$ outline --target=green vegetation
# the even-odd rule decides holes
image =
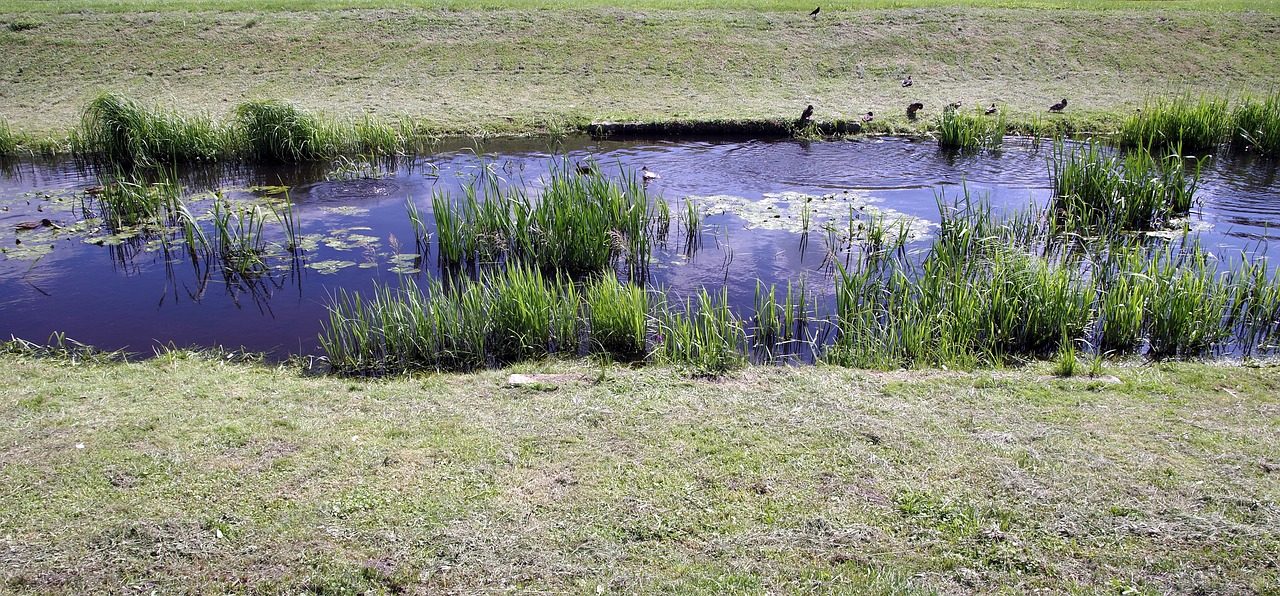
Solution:
[[[1250,97],[1240,100],[1232,114],[1233,125],[1231,138],[1233,145],[1239,148],[1270,156],[1280,155],[1280,91],[1273,91],[1261,101]]]
[[[834,5],[810,19],[811,5],[723,3],[697,11],[657,2],[611,6],[574,3],[573,9],[533,9],[506,2],[501,9],[465,1],[445,7],[404,5],[325,12],[309,10],[335,6],[320,3],[244,7],[228,2],[184,10],[179,3],[149,2],[141,13],[136,4],[84,2],[6,3],[10,21],[41,22],[39,27],[18,32],[0,30],[0,47],[8,66],[0,71],[0,118],[34,139],[68,134],[90,102],[104,91],[127,94],[143,105],[172,105],[190,114],[227,115],[233,106],[272,97],[343,122],[358,122],[368,114],[398,131],[407,118],[436,134],[480,135],[571,131],[590,121],[689,122],[794,121],[806,104],[815,105],[814,122],[856,121],[859,114],[875,111],[874,130],[921,131],[949,103],[1003,106],[1011,130],[1028,130],[1035,123],[1058,132],[1115,130],[1145,98],[1166,95],[1172,89],[1198,97],[1265,95],[1280,77],[1274,1],[1240,3],[1241,10],[1191,10],[1160,2],[1125,2],[1122,10],[1089,10],[1106,3],[1090,2],[1048,11],[992,6]],[[916,123],[907,122],[903,107],[918,100],[926,106]],[[1072,101],[1065,114],[1047,116],[1046,107],[1064,96]],[[899,80],[913,74],[918,84],[902,89]]]
[[[218,159],[226,156],[230,149],[230,130],[216,124],[208,116],[188,115],[181,112],[145,108],[129,98],[114,94],[103,94],[94,99],[85,110],[79,137],[79,152],[100,155],[111,162],[128,166],[136,165],[150,166]]]
[[[649,297],[643,289],[631,284],[619,283],[615,274],[610,270],[586,286],[584,296],[587,312],[587,327],[590,331],[591,342],[596,349],[629,360],[646,356],[649,319]]]
[[[936,132],[940,146],[944,147],[966,149],[989,148],[998,147],[1002,142],[1006,127],[1003,113],[992,115],[965,112],[957,109],[949,109],[943,111],[936,119]]]
[[[973,373],[877,373],[815,367],[753,367],[712,382],[689,378],[674,369],[548,362],[501,370],[369,380],[315,376],[293,367],[242,363],[243,354],[164,351],[145,362],[103,362],[68,343],[42,359],[15,341],[0,354],[1,425],[0,534],[6,563],[0,591],[16,594],[163,593],[481,593],[494,592],[742,594],[765,593],[938,594],[1044,591],[1052,593],[1265,593],[1276,585],[1280,555],[1276,368],[1216,364],[1108,365],[1095,377],[1050,378],[1051,365]],[[533,374],[538,385],[507,386],[509,373]]]
[[[1092,142],[1070,147],[1066,143],[1058,142],[1049,163],[1054,184],[1054,197],[1051,210],[1056,225],[1063,231],[1103,235],[1112,235],[1127,231],[1147,231],[1164,229],[1175,217],[1185,216],[1193,205],[1202,159],[1184,158],[1179,147],[1173,146],[1169,154],[1156,156],[1143,146],[1121,153],[1108,150]]]
[[[176,179],[176,173],[166,167],[151,171],[133,170],[128,173],[118,172],[101,178],[99,186],[82,195],[80,206],[82,214],[87,218],[99,220],[111,233],[118,234],[139,226],[146,227],[155,232],[162,231],[174,216],[181,203],[182,190]]]
[[[1119,135],[1119,144],[1123,147],[1143,147],[1151,149],[1178,148],[1191,152],[1210,151],[1229,138],[1232,118],[1226,98],[1203,97],[1197,99],[1188,94],[1174,99],[1160,98],[1148,101],[1141,110],[1132,115],[1124,122]]]
[[[506,185],[484,167],[483,174],[460,198],[438,193],[433,197],[433,209],[441,258],[449,265],[488,265],[508,260],[530,263],[544,269],[558,269],[574,275],[602,271],[624,257],[632,267],[642,268],[647,265],[653,240],[665,234],[669,227],[670,216],[666,201],[652,199],[634,173],[626,173],[618,180],[605,177],[598,170],[584,175],[569,168],[556,169],[538,197],[532,197],[522,185]]]

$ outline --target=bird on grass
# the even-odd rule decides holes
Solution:
[[[658,173],[647,169],[647,166],[642,166],[641,171],[642,179],[646,182],[657,179],[661,177]]]
[[[990,115],[996,113],[998,109],[995,103],[992,103],[991,106],[985,109],[984,112],[985,115]]]
[[[812,116],[814,112],[814,105],[808,105],[801,115],[799,120],[803,123],[809,121]]]
[[[819,6],[809,13],[809,16],[815,16],[819,14],[820,10],[820,6]]]
[[[944,112],[953,112],[959,109],[962,105],[962,101],[958,101],[951,103],[944,107]]]
[[[1049,108],[1049,112],[1061,113],[1067,105],[1067,99],[1063,98],[1059,103],[1052,104]]]
[[[904,87],[909,87],[913,85],[913,81],[911,75],[909,75],[902,81],[901,86]]]
[[[861,121],[865,123],[873,121],[874,117],[872,111],[868,111],[865,115],[861,116]]]
[[[915,120],[917,117],[916,113],[924,107],[923,103],[919,102],[914,102],[916,103],[909,104],[906,109],[906,115],[909,120]]]
[[[20,231],[27,230],[33,230],[42,227],[60,228],[62,227],[46,218],[38,221],[29,221],[16,224],[16,230]]]

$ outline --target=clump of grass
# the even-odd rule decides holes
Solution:
[[[1231,129],[1231,117],[1228,111],[1228,101],[1224,98],[1193,98],[1189,94],[1173,99],[1162,98],[1146,102],[1142,110],[1130,116],[1121,126],[1119,140],[1121,147],[1158,149],[1178,147],[1182,150],[1198,152],[1214,148],[1226,140]]]
[[[206,116],[191,116],[141,106],[132,100],[117,94],[106,93],[99,96],[92,101],[83,114],[81,128],[77,136],[80,152],[97,154],[116,164],[146,166],[219,159],[227,156],[233,144],[230,131]]]
[[[993,148],[1001,144],[1006,127],[1003,113],[991,116],[950,109],[942,112],[937,118],[935,124],[940,147],[966,149]]]
[[[1280,155],[1280,91],[1274,91],[1261,101],[1251,98],[1245,98],[1236,107],[1232,113],[1232,142],[1235,147],[1265,155],[1272,156]]]
[[[81,210],[85,216],[99,219],[113,233],[120,233],[128,228],[149,225],[156,227],[162,226],[172,219],[181,203],[181,188],[176,179],[176,173],[166,167],[155,171],[133,170],[126,174],[118,171],[114,174],[101,179],[96,193],[82,195]]]
[[[0,119],[0,157],[9,157],[15,155],[20,144],[20,136],[13,132],[9,124],[6,120]]]
[[[691,367],[698,374],[719,375],[744,365],[746,340],[743,324],[731,311],[728,305],[727,290],[723,290],[714,297],[703,288],[697,295],[697,303],[690,299],[681,307],[672,307],[664,302],[659,309],[659,343],[656,355],[664,362]]]
[[[585,300],[591,347],[625,359],[635,359],[645,355],[649,312],[649,298],[644,289],[633,285],[620,283],[613,271],[609,271],[587,284],[583,294]]]
[[[1054,187],[1053,212],[1063,230],[1103,233],[1162,229],[1174,217],[1186,214],[1192,205],[1198,183],[1200,159],[1189,168],[1175,146],[1173,153],[1158,157],[1142,146],[1121,155],[1110,153],[1091,142],[1069,150],[1061,140],[1056,144],[1050,163]]]
[[[340,130],[331,122],[303,111],[292,105],[278,100],[244,102],[235,108],[235,112],[248,155],[254,159],[287,163],[334,158],[344,145]]]
[[[624,256],[632,265],[644,265],[650,256],[652,236],[663,228],[662,221],[670,221],[663,201],[653,200],[633,175],[616,182],[597,173],[581,174],[569,169],[553,171],[540,197],[530,197],[523,187],[501,188],[496,180],[489,179],[467,189],[460,199],[438,193],[432,198],[440,256],[448,265],[474,264],[511,259],[533,263],[542,268],[559,270],[574,274],[602,271]]]

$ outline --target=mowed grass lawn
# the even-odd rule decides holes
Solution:
[[[710,381],[662,367],[601,369],[588,363],[552,362],[494,371],[369,380],[307,376],[295,367],[232,363],[226,357],[173,353],[144,362],[116,364],[0,356],[0,538],[1,592],[31,594],[174,593],[753,593],[1275,593],[1280,587],[1280,378],[1275,367],[1220,364],[1114,365],[1097,378],[1053,378],[1045,367],[977,372],[868,372],[822,367],[758,367]],[[505,383],[511,371],[563,375],[518,388]]]
[[[742,2],[689,4],[669,2],[455,2],[439,4],[335,2],[254,4],[243,2],[39,2],[17,0],[0,9],[0,115],[16,132],[65,135],[94,96],[108,90],[169,109],[228,117],[231,107],[245,100],[279,98],[319,112],[342,116],[407,114],[425,119],[441,132],[472,134],[557,131],[591,120],[695,120],[796,117],[810,103],[817,119],[852,118],[872,110],[883,126],[906,125],[905,105],[920,100],[927,120],[944,105],[959,100],[966,106],[1001,105],[1015,121],[1042,117],[1050,104],[1069,97],[1066,117],[1111,123],[1158,94],[1220,95],[1265,94],[1280,78],[1280,3],[1272,1],[1200,3],[1168,2],[901,2],[823,4],[821,14],[810,16],[814,2]],[[898,83],[909,73],[916,85],[905,89]]]

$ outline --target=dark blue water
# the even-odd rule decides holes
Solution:
[[[375,179],[342,179],[341,163],[183,170],[178,176],[193,211],[208,208],[212,190],[239,201],[267,195],[260,187],[287,186],[307,248],[298,260],[277,259],[270,274],[241,278],[192,261],[180,247],[166,253],[153,237],[95,244],[106,232],[89,230],[79,207],[84,190],[99,184],[99,173],[73,162],[21,161],[0,167],[0,338],[17,337],[43,343],[55,332],[96,347],[148,353],[158,346],[220,346],[266,352],[275,357],[319,352],[317,339],[330,299],[339,288],[361,291],[436,274],[434,251],[418,254],[405,203],[412,200],[429,220],[433,192],[455,193],[485,177],[536,188],[553,163],[597,163],[608,176],[645,167],[661,175],[647,187],[667,201],[677,217],[690,200],[707,218],[692,251],[677,223],[656,252],[645,283],[681,298],[701,288],[726,288],[739,313],[750,316],[757,283],[805,285],[821,314],[833,287],[826,228],[846,229],[850,218],[881,214],[891,221],[907,221],[923,247],[938,216],[938,199],[952,200],[966,187],[972,195],[986,195],[998,210],[1048,203],[1051,187],[1045,146],[1008,138],[1002,151],[957,155],[927,141],[879,138],[832,142],[772,141],[694,142],[508,141],[447,145],[431,155],[370,166]],[[1204,244],[1226,255],[1270,255],[1280,222],[1280,191],[1277,162],[1222,156],[1207,161],[1191,222]],[[65,228],[16,231],[16,224],[48,218]],[[810,204],[808,234],[801,235],[801,205]]]

